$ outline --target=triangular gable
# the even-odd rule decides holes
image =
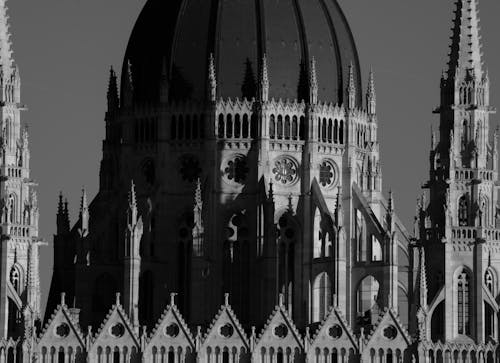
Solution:
[[[367,351],[371,348],[377,349],[381,347],[398,349],[405,348],[411,344],[411,339],[403,325],[400,321],[396,312],[389,308],[379,319],[373,328],[367,340],[367,345],[365,350]]]
[[[285,308],[283,301],[283,297],[281,294],[280,299],[280,304],[275,309],[269,318],[265,326],[259,336],[256,344],[254,348],[254,352],[260,352],[261,348],[268,347],[294,347],[303,350],[304,346],[303,340],[291,318],[289,316]]]
[[[127,315],[119,301],[119,296],[117,293],[117,300],[110,310],[94,339],[90,350],[93,354],[98,347],[129,346],[133,343],[139,351],[140,346],[139,340],[134,332],[133,327]]]
[[[165,346],[167,341],[169,346],[173,346],[190,347],[193,352],[195,349],[195,341],[188,327],[173,300],[172,298],[170,305],[165,310],[152,332],[147,344],[148,347],[159,346]],[[150,349],[146,349],[147,352]]]
[[[248,339],[241,325],[233,311],[229,303],[229,295],[226,294],[224,306],[223,304],[216,316],[213,320],[205,336],[204,336],[200,351],[205,352],[207,347],[223,346],[234,347],[238,348],[239,352],[243,347],[248,353],[250,348]]]
[[[45,326],[38,339],[38,346],[42,347],[45,346],[57,346],[58,344],[75,347],[80,346],[84,351],[85,347],[85,342],[84,337],[77,322],[74,321],[69,310],[65,304],[64,305],[64,298],[60,305],[58,305],[53,314]]]
[[[351,329],[351,328],[339,310],[335,308],[331,308],[329,313],[321,323],[312,339],[312,341],[308,351],[308,354],[315,352],[318,347],[322,352],[324,348],[329,348],[334,345],[337,349],[343,348],[347,351],[352,348],[358,350],[357,340]]]

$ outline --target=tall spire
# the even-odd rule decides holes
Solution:
[[[480,42],[478,12],[477,5],[477,0],[457,0],[456,4],[455,19],[454,19],[451,49],[449,63],[448,75],[450,78],[456,75],[464,76],[467,71],[472,72],[479,80],[482,76],[481,46]]]
[[[366,96],[367,104],[367,110],[368,114],[373,115],[377,114],[376,113],[376,94],[375,87],[374,72],[372,68],[370,70],[368,83],[368,87]]]
[[[130,189],[128,195],[128,205],[129,203],[128,212],[128,223],[131,225],[135,225],[137,222],[138,211],[137,210],[137,204],[135,186],[134,182],[132,179]]]
[[[319,89],[317,76],[316,67],[316,62],[314,56],[311,61],[310,67],[309,90],[310,94],[309,95],[309,102],[312,104],[317,104],[318,102],[318,89]]]
[[[425,255],[425,251],[423,247],[420,247],[419,250],[420,263],[419,264],[419,277],[418,281],[419,287],[419,304],[422,309],[427,309],[427,279],[426,272]]]
[[[82,236],[87,234],[89,229],[89,212],[87,198],[87,194],[85,188],[82,188],[82,193],[80,209],[81,230]]]
[[[118,93],[117,76],[112,66],[110,69],[110,74],[109,79],[107,96],[108,106],[108,111],[115,111],[119,106],[119,98]]]
[[[348,94],[348,109],[352,109],[356,108],[356,89],[354,71],[354,66],[352,62],[352,60],[349,66],[349,78],[347,90]]]
[[[209,89],[209,98],[211,102],[216,102],[217,94],[217,81],[216,76],[215,61],[213,53],[211,53],[209,57],[208,73]]]
[[[201,181],[202,180],[198,179],[195,192],[195,200],[193,212],[194,218],[194,224],[192,232],[193,238],[193,251],[196,256],[202,256],[203,252],[204,235],[203,216],[203,205],[202,194]]]
[[[261,68],[260,81],[259,89],[260,95],[260,101],[263,102],[267,102],[269,98],[269,85],[270,87],[269,78],[267,60],[265,53],[262,60]]]
[[[14,69],[13,65],[14,63],[12,52],[11,41],[10,39],[11,35],[9,30],[10,26],[8,22],[9,18],[7,11],[6,0],[0,0],[0,63],[5,78],[9,78],[11,73]]]

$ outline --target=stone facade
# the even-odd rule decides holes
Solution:
[[[481,62],[476,0],[458,0],[454,23],[449,71],[442,77],[439,140],[433,135],[428,193],[419,201],[413,232],[408,232],[396,215],[395,196],[383,197],[374,73],[370,72],[363,103],[359,59],[348,24],[336,0],[207,2],[194,0],[148,1],[131,36],[122,71],[120,89],[115,71],[111,69],[99,193],[90,204],[83,190],[78,221],[72,227],[67,204],[60,195],[54,244],[54,271],[43,329],[39,327],[38,245],[36,196],[29,178],[29,155],[26,132],[20,133],[19,71],[11,65],[4,1],[0,0],[0,44],[4,85],[2,209],[2,286],[0,362],[209,362],[314,363],[496,361],[498,330],[497,242],[500,237],[497,219],[498,161],[496,135],[491,146],[489,126],[489,80]],[[154,36],[164,40],[153,46],[150,41]]]

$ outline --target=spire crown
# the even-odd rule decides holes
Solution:
[[[269,88],[270,84],[269,80],[268,67],[266,54],[264,54],[262,60],[261,68],[260,83],[260,101],[263,102],[267,102],[269,98]]]
[[[119,105],[118,87],[116,74],[112,66],[110,68],[110,74],[109,79],[107,96],[108,104],[108,111],[117,109]]]
[[[471,76],[477,79],[481,79],[483,75],[482,72],[481,47],[479,31],[479,22],[477,4],[477,0],[458,0],[456,4],[455,19],[454,19],[451,49],[450,55],[448,77],[460,76],[464,78],[467,76]]]
[[[354,66],[352,60],[349,66],[349,78],[347,90],[348,94],[348,108],[353,110],[356,106],[356,89],[354,73]]]
[[[215,102],[216,102],[217,94],[217,83],[215,65],[215,61],[213,53],[210,53],[208,71],[209,71],[208,75],[209,81],[209,91],[210,101]]]
[[[318,102],[318,89],[319,89],[317,76],[316,67],[316,61],[314,57],[313,56],[311,61],[310,68],[309,83],[310,99],[310,103],[313,104],[317,104]]]
[[[16,67],[14,66],[14,62],[12,54],[11,41],[10,39],[11,37],[9,29],[10,28],[8,20],[9,20],[9,16],[7,15],[7,11],[6,0],[0,0],[0,65],[3,74],[5,78],[10,78],[11,74],[15,72]]]

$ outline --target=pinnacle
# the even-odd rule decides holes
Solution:
[[[131,185],[129,193],[129,205],[134,207],[137,205],[136,200],[136,194],[134,181],[132,179],[131,184]]]
[[[15,69],[12,54],[9,26],[8,19],[9,21],[9,17],[7,14],[6,0],[0,0],[0,65],[5,76],[9,77],[11,73]]]

